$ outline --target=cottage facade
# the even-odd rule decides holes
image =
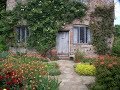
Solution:
[[[56,47],[57,53],[60,58],[63,57],[74,57],[74,52],[75,54],[76,50],[80,50],[80,51],[85,53],[88,56],[96,56],[95,52],[94,47],[91,43],[92,43],[92,33],[90,29],[89,30],[90,18],[91,11],[92,13],[97,6],[106,5],[108,6],[112,4],[112,5],[114,4],[114,0],[75,0],[79,2],[79,1],[86,4],[88,7],[89,8],[87,12],[85,17],[82,20],[76,19],[70,24],[65,25],[61,31],[60,29],[57,35],[56,42]],[[22,3],[26,3],[26,0],[7,0],[7,10],[12,10],[14,8],[17,3],[15,2],[19,2],[22,1]],[[111,43],[112,46],[112,39],[110,39]]]

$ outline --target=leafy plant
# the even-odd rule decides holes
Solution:
[[[0,58],[4,58],[4,59],[8,57],[9,53],[5,51],[1,53],[0,54]]]
[[[114,19],[114,5],[109,5],[111,6],[100,6],[95,8],[95,10],[91,15],[90,30],[92,30],[93,42],[92,40],[94,47],[95,45],[95,48],[98,54],[102,54],[102,55],[110,53],[111,48],[110,48],[108,43],[107,40],[108,38],[112,38],[112,37],[114,33],[114,29],[113,25]]]
[[[120,25],[115,25],[115,34],[113,34],[117,37],[120,37]]]
[[[115,25],[115,35],[114,33],[115,37],[114,42],[112,49],[112,55],[119,56],[120,58],[120,25]]]
[[[92,65],[85,63],[80,63],[75,66],[75,70],[78,74],[83,75],[91,75],[89,76],[94,75],[95,75],[96,71],[96,68]]]
[[[84,57],[84,53],[78,50],[76,50],[75,55],[75,62],[80,62],[82,58],[83,60]]]
[[[116,56],[119,56],[120,58],[120,41],[118,41],[113,45],[112,50],[112,54]]]
[[[79,62],[86,63],[90,63],[91,64],[95,62],[97,60],[94,58],[84,58],[79,60],[81,61]]]
[[[97,60],[95,64],[96,70],[96,82],[95,84],[92,88],[92,90],[119,90],[120,88],[120,82],[119,84],[120,78],[120,58],[116,57],[112,57],[107,55],[108,56],[100,56],[98,60]]]
[[[61,73],[59,69],[56,69],[54,68],[48,71],[49,75],[54,76],[62,74]]]

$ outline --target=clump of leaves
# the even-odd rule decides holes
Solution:
[[[93,36],[93,45],[94,45],[96,50],[98,54],[105,54],[109,53],[111,48],[109,46],[109,42],[108,44],[107,39],[112,38],[114,29],[113,25],[114,19],[114,6],[102,6],[104,7],[99,7],[95,8],[95,11],[91,14],[91,18],[90,29],[92,30]]]

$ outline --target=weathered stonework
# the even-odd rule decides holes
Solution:
[[[94,48],[94,46],[89,43],[87,44],[82,43],[84,44],[73,44],[73,29],[74,25],[84,25],[89,27],[90,20],[91,20],[90,16],[91,12],[92,12],[94,11],[96,7],[101,6],[105,6],[103,5],[109,6],[114,4],[114,0],[88,0],[88,3],[86,4],[88,7],[88,12],[87,10],[86,15],[82,20],[78,19],[75,19],[74,22],[73,20],[71,24],[67,24],[64,26],[62,27],[65,28],[61,31],[65,32],[63,31],[68,31],[69,33],[69,54],[68,52],[70,58],[71,56],[74,57],[74,55],[75,51],[79,49],[81,51],[85,53],[86,55],[91,57],[96,56]],[[16,3],[17,5],[16,0],[7,0],[7,8],[5,9],[9,10],[13,10],[13,9],[16,5]],[[112,37],[111,39],[107,39],[109,40],[107,41],[109,45],[109,47],[112,47],[113,39]],[[26,4],[26,0],[22,0],[23,5],[25,2]],[[97,19],[99,20],[98,17]]]

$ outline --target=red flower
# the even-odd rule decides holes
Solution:
[[[4,77],[0,75],[0,80],[4,79],[2,78]]]
[[[8,85],[12,85],[12,82],[10,81],[5,83]]]
[[[17,72],[13,71],[11,72],[10,73],[11,77],[12,76],[16,75],[16,73]]]
[[[106,64],[102,61],[102,62],[99,63],[102,65]]]
[[[20,83],[20,79],[18,78],[13,78],[12,80],[13,84],[19,84]]]
[[[15,84],[19,83],[18,82],[18,80],[14,78],[13,77],[12,82]]]

